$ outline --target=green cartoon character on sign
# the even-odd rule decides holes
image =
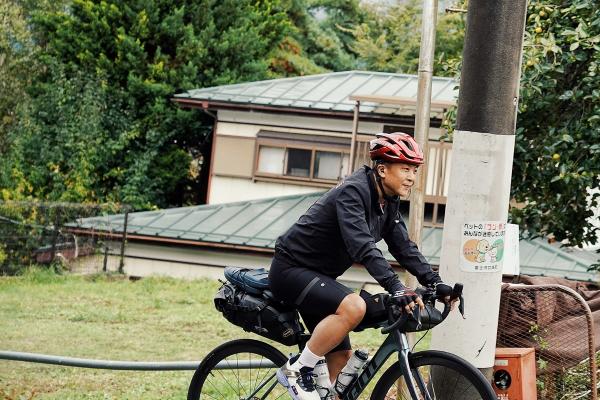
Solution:
[[[502,239],[497,239],[492,245],[491,249],[488,253],[490,257],[489,261],[494,262],[498,262],[502,260],[503,256],[503,251],[504,243]]]

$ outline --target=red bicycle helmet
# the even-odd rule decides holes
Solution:
[[[419,165],[423,164],[424,160],[423,153],[415,139],[406,133],[398,132],[392,133],[377,133],[376,138],[370,141],[370,158],[375,161],[392,162],[396,162]]]

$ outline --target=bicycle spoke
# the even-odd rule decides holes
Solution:
[[[251,368],[248,372],[249,378],[250,388],[249,386],[249,391],[254,391],[254,389],[256,386],[253,381],[253,375],[252,370]],[[256,369],[257,373],[255,378],[258,379],[258,374],[260,370],[260,367]],[[251,359],[251,355],[249,352],[248,354],[248,362],[252,361]],[[263,360],[259,361],[262,362],[262,361]]]
[[[261,359],[261,361],[259,365],[259,368],[257,368],[257,383],[258,385],[256,386],[257,390],[256,389],[257,392],[264,386],[272,379],[275,377],[275,373],[273,373],[271,368],[267,369],[266,370],[266,371],[259,380],[258,375],[260,374],[260,370],[262,366],[262,363],[263,359]],[[265,397],[272,390],[272,386],[265,394]],[[259,381],[260,383],[259,385],[258,383]],[[271,374],[270,376],[268,375]]]
[[[267,397],[276,386],[277,388],[278,382],[275,380],[266,390],[263,396],[263,398]],[[267,384],[275,375],[273,374],[268,380],[263,383],[261,383],[261,388],[267,385]],[[281,395],[277,397],[281,397]],[[258,389],[257,392],[259,391]]]
[[[216,384],[211,381],[213,380],[207,380],[207,384],[208,382],[216,392],[217,391],[222,398],[225,398],[225,395],[222,393],[221,392]],[[214,398],[216,398],[215,397],[209,394],[207,395],[209,395]]]
[[[271,373],[272,369],[273,368],[265,369],[267,368],[262,368],[262,363],[264,359],[265,358],[261,358],[260,365],[259,363],[259,367],[257,370],[257,382],[259,381],[258,378],[259,373],[260,375],[260,370],[263,369],[267,370],[266,371],[260,378],[260,383],[264,382],[265,378]]]
[[[270,378],[265,381],[264,379],[260,381],[259,385],[257,379],[257,384],[252,386],[252,391],[248,396],[249,398],[256,395],[258,393],[267,385],[269,381],[275,377],[275,374],[273,373]],[[277,383],[277,381],[275,381],[267,390],[263,396],[267,396]]]
[[[234,360],[227,359],[223,360],[227,366],[227,369],[217,370],[210,374],[216,379],[207,379],[206,384],[219,396],[224,399],[231,398],[222,390],[224,386],[236,394],[239,399],[250,399],[262,392],[261,398],[266,398],[277,387],[278,383],[273,368],[262,368],[265,361],[264,356],[253,360],[253,354],[248,353],[247,362],[258,361],[258,368],[240,368],[241,361],[237,353]],[[280,398],[288,392],[280,394],[272,393]],[[216,399],[213,395],[205,393],[204,395]],[[264,373],[261,369],[265,369]]]
[[[188,399],[193,400],[203,399],[208,400],[260,400],[286,399],[287,392],[278,383],[273,365],[279,365],[284,363],[286,358],[281,352],[269,345],[255,340],[247,339],[241,339],[225,343],[215,349],[207,364],[200,367],[195,373],[189,388]]]
[[[241,392],[241,388],[240,375],[241,375],[239,367],[239,358],[237,353],[236,355],[236,374],[238,386],[238,390],[237,394],[239,398],[239,396]]]
[[[458,385],[460,377],[460,375],[456,375],[456,380],[455,378],[454,386],[452,392],[452,393],[456,393],[456,389]],[[454,399],[454,394],[453,397]]]
[[[429,377],[429,381],[427,385],[428,388],[430,388],[430,391],[433,392],[434,399],[437,399],[436,388],[435,389],[436,383],[435,385],[437,375],[434,371],[434,367],[429,366],[428,369]]]
[[[450,363],[450,365],[434,364],[413,365],[411,369],[411,373],[415,381],[416,398],[410,394],[408,385],[412,383],[407,382],[401,374],[401,370],[398,367],[393,370],[396,373],[387,378],[387,385],[385,391],[378,395],[377,399],[394,400],[463,400],[467,399],[474,400],[490,399],[493,397],[484,397],[478,390],[476,386],[481,382],[480,378],[467,375],[466,376],[459,366]]]
[[[229,359],[225,360],[229,368],[233,370],[235,374],[235,375],[237,382],[238,389],[236,390],[229,381],[226,377],[223,372],[223,370],[219,370],[219,372],[223,379],[227,384],[233,391],[235,393],[239,395],[240,393],[240,382],[238,373],[239,369],[240,368],[237,368],[239,366],[239,362],[236,361],[236,368],[231,367]]]

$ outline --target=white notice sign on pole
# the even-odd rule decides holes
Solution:
[[[469,272],[497,272],[502,270],[502,262],[504,254],[504,250],[506,223],[497,221],[487,221],[483,222],[467,222],[462,225],[461,259],[460,266],[462,271]]]

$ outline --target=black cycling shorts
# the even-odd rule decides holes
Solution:
[[[297,308],[308,330],[312,332],[318,323],[326,317],[335,313],[344,298],[354,291],[338,282],[332,277],[307,268],[294,266],[282,258],[275,256],[272,262],[269,274],[270,287],[275,297]],[[331,353],[342,350],[351,350],[349,335],[347,335],[342,342],[329,352]]]

